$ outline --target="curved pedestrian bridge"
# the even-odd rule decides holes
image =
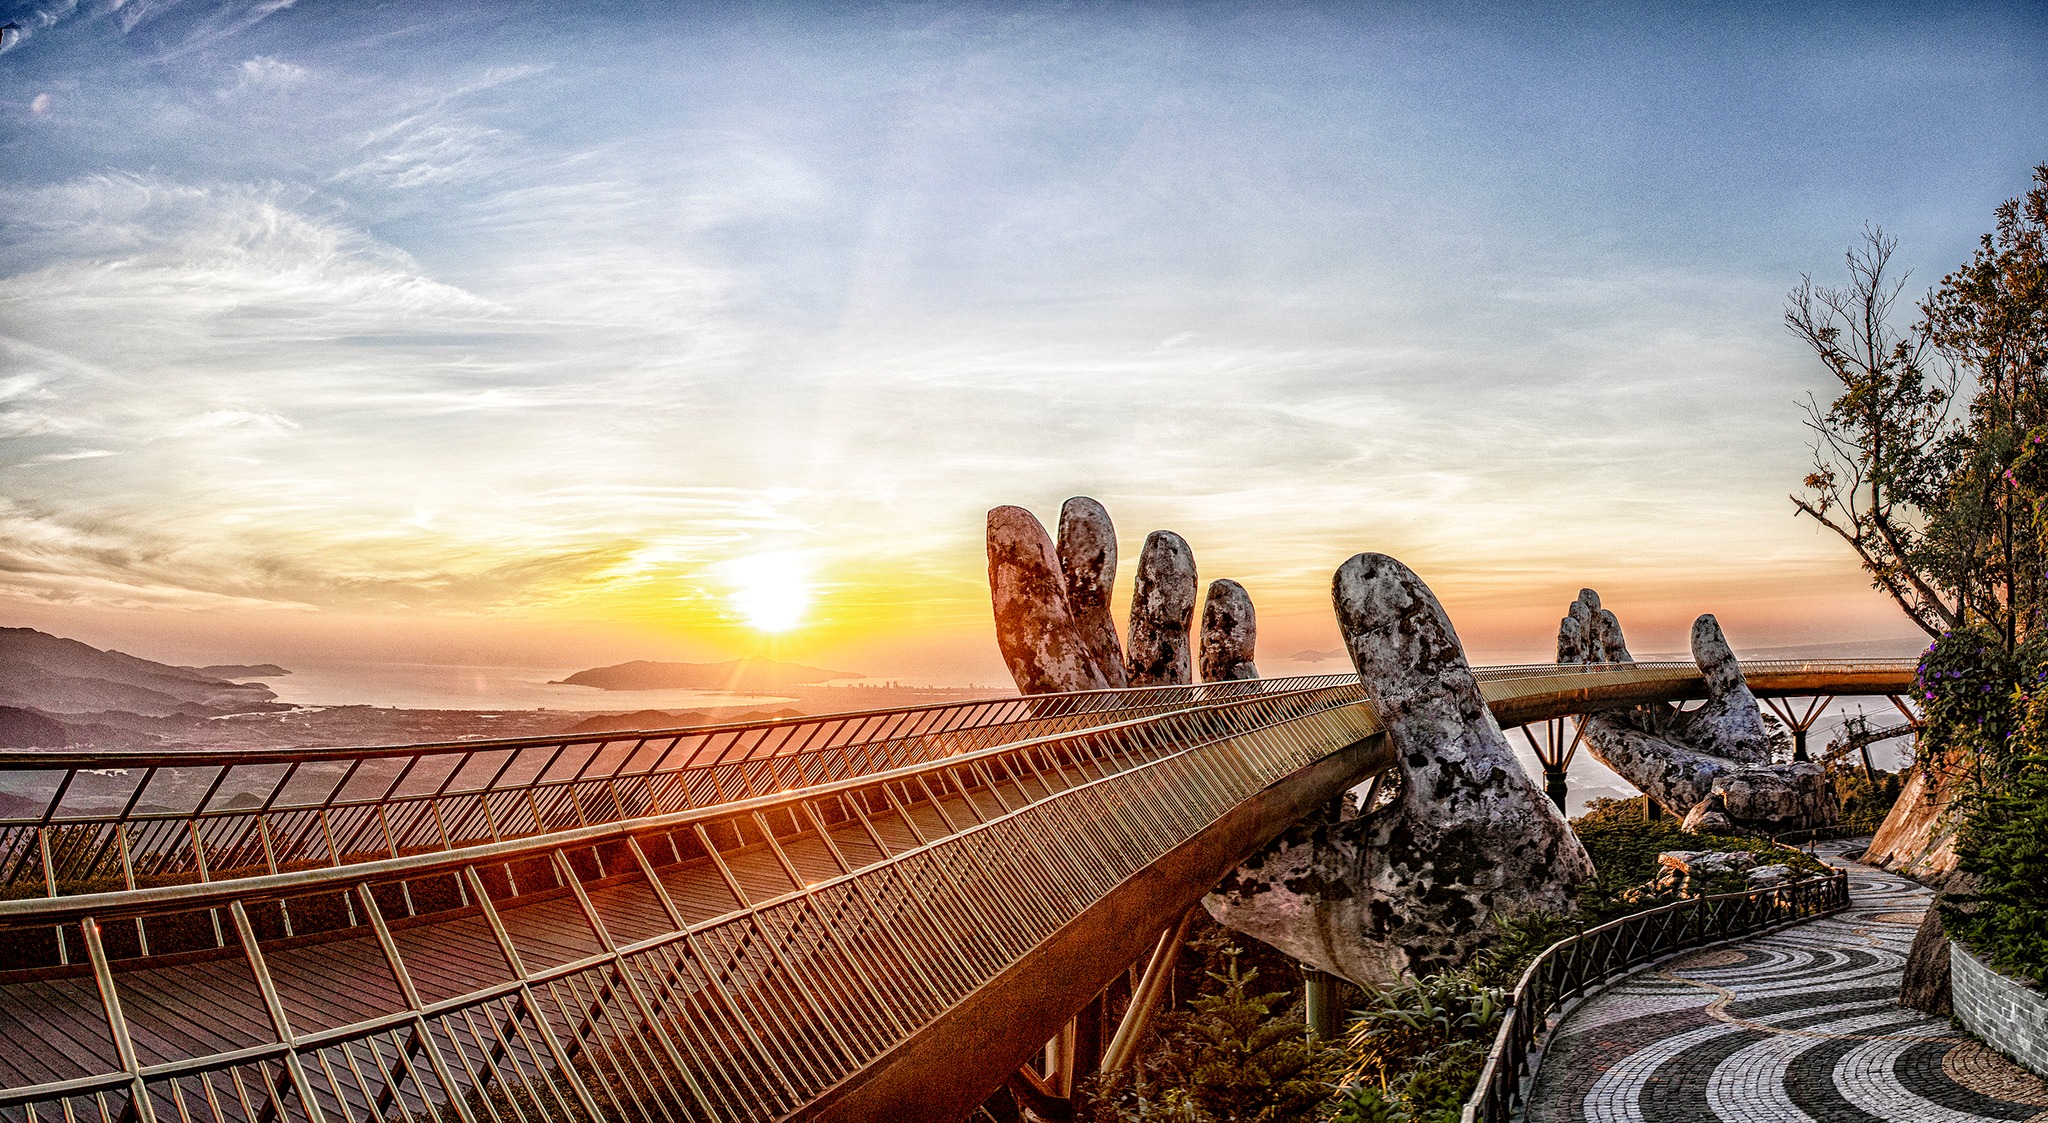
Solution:
[[[0,975],[0,1116],[15,1120],[529,1123],[544,1119],[962,1118],[1155,941],[1206,889],[1285,828],[1393,763],[1356,678],[1332,676],[1016,698],[745,725],[556,739],[242,753],[0,755]],[[1705,693],[1690,663],[1479,668],[1482,690],[1502,726]],[[1745,663],[1760,696],[1902,694],[1910,688],[1912,661]]]

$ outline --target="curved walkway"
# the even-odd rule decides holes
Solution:
[[[1910,880],[1838,858],[1862,843],[1823,844],[1820,856],[1851,871],[1851,906],[1840,913],[1738,943],[1701,950],[1639,973],[1572,1010],[1550,1043],[1526,1117],[1528,1123],[1873,1123],[1898,1120],[1929,1123],[2006,1120],[2048,1123],[2048,1086],[1947,1023],[1894,1004],[1904,957],[1932,893]]]

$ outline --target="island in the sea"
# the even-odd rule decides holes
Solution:
[[[773,690],[867,677],[858,673],[817,668],[756,657],[706,664],[639,660],[577,672],[555,683],[586,686],[607,690],[698,689],[734,692]]]

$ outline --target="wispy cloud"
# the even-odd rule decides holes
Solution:
[[[964,649],[987,629],[978,535],[986,507],[1092,492],[1109,504],[1133,551],[1145,530],[1170,525],[1195,541],[1204,574],[1244,577],[1264,607],[1318,614],[1330,566],[1356,548],[1392,549],[1478,603],[1509,603],[1516,587],[1629,572],[1669,588],[1819,574],[1861,596],[1854,571],[1786,515],[1782,492],[1800,475],[1796,394],[1821,382],[1776,330],[1779,294],[1865,217],[1939,198],[1968,219],[1926,218],[1937,239],[1989,212],[1955,185],[2012,156],[2047,107],[2029,28],[1939,29],[1947,42],[2008,56],[1991,78],[1946,77],[1968,128],[1916,128],[1918,109],[1844,128],[1882,144],[1794,161],[1756,136],[1826,118],[1858,93],[1800,84],[1797,100],[1769,74],[1825,72],[1851,48],[1722,21],[1690,43],[1655,28],[1501,29],[1519,18],[1328,9],[1251,10],[1195,20],[1156,12],[787,20],[708,7],[571,7],[541,28],[478,6],[421,4],[369,21],[344,8],[198,0],[40,7],[20,22],[38,36],[0,70],[0,105],[16,107],[0,220],[0,597],[244,611],[254,605],[713,621],[721,566],[762,554],[800,558],[828,616],[939,620]],[[1608,58],[1687,75],[1684,121],[1655,117],[1671,93]],[[1575,81],[1640,112],[1596,111],[1558,91]],[[1814,191],[1820,163],[1871,193]]]
[[[275,91],[288,89],[301,85],[309,79],[310,73],[306,68],[268,55],[260,55],[243,60],[236,68],[232,84],[218,91],[224,97],[256,91]]]

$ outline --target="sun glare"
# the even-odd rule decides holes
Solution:
[[[767,633],[788,631],[800,624],[811,599],[806,573],[795,556],[776,554],[739,559],[728,566],[728,573],[735,587],[728,600],[750,626]]]

